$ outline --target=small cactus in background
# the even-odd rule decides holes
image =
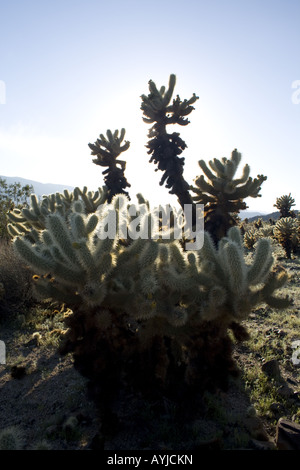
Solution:
[[[124,194],[129,196],[128,192],[124,189],[131,186],[128,182],[124,174],[126,166],[126,161],[118,159],[121,153],[126,151],[130,145],[130,141],[125,141],[123,145],[121,144],[125,135],[125,129],[121,128],[120,135],[118,129],[113,133],[109,130],[107,130],[107,139],[102,133],[94,144],[89,144],[90,149],[92,150],[91,154],[98,157],[92,161],[97,165],[108,167],[102,174],[105,175],[104,181],[108,191],[108,201],[111,202],[112,198],[117,194]]]
[[[259,229],[260,228],[263,226],[263,222],[261,218],[258,218],[254,223],[255,228]]]
[[[284,195],[276,199],[276,204],[274,204],[274,208],[275,207],[279,210],[280,214],[280,218],[284,218],[289,217],[295,218],[296,217],[294,211],[291,210],[292,206],[296,205],[295,204],[295,200],[291,197],[291,193],[288,194],[290,195]]]
[[[279,219],[275,225],[273,230],[274,236],[278,241],[284,249],[286,254],[287,258],[291,259],[291,253],[297,249],[299,242],[299,224],[296,218],[288,217],[284,217]]]
[[[249,229],[251,230],[246,231],[244,235],[244,243],[247,248],[251,250],[254,246],[257,240],[257,232],[253,229]]]
[[[205,210],[205,218],[204,220],[205,228],[213,237],[215,244],[225,236],[229,228],[236,225],[235,215],[247,208],[246,204],[243,200],[248,197],[260,197],[261,184],[267,179],[264,175],[259,175],[253,179],[250,176],[250,167],[246,164],[244,167],[242,177],[234,179],[236,172],[241,161],[241,154],[235,149],[232,153],[230,159],[224,158],[220,160],[216,158],[209,162],[210,169],[203,160],[199,160],[199,165],[204,174],[195,179],[195,186],[192,187],[192,191],[197,194],[192,199],[197,203],[204,204]]]

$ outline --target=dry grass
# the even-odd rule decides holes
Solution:
[[[32,292],[32,272],[22,261],[15,252],[11,243],[6,241],[0,240],[0,285],[1,289],[0,296],[0,314],[1,318],[9,316],[15,318],[22,312],[23,314],[30,305],[34,302]]]

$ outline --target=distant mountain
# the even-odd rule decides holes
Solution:
[[[280,215],[280,213],[278,210],[277,212],[273,212],[269,214],[262,214],[250,217],[248,217],[250,223],[251,222],[252,222],[259,218],[260,218],[264,221],[268,221],[270,218],[274,220],[275,220],[279,219]],[[294,211],[296,215],[300,214],[298,210],[294,210]]]
[[[240,211],[239,216],[242,219],[248,218],[250,220],[252,218],[256,219],[254,218],[262,217],[266,216],[266,213],[263,213],[251,211],[246,210],[244,211]]]
[[[52,194],[58,192],[62,193],[64,189],[72,191],[75,188],[71,186],[49,183],[43,183],[27,179],[20,177],[14,177],[0,176],[0,178],[6,180],[7,184],[19,183],[23,186],[27,185],[32,185],[34,189],[34,194],[40,196]]]
[[[0,175],[0,178],[4,179],[8,184],[12,184],[18,181],[23,186],[27,185],[32,185],[34,189],[34,194],[40,196],[52,194],[57,192],[62,193],[66,189],[70,191],[74,190],[74,186],[63,185],[59,184],[49,183],[43,183],[32,180],[27,179],[20,177],[9,177]],[[280,213],[278,212],[274,212],[269,214],[265,213],[255,212],[246,210],[244,211],[240,211],[239,216],[242,220],[246,218],[251,222],[255,221],[256,219],[260,218],[265,221],[267,221],[271,218],[275,220],[279,219]],[[297,214],[299,213],[298,209],[293,211]]]

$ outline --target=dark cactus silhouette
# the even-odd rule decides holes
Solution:
[[[276,199],[276,204],[274,204],[274,208],[275,207],[279,210],[280,214],[280,218],[284,218],[289,217],[295,218],[297,216],[296,215],[293,210],[291,210],[292,206],[296,205],[295,204],[295,200],[291,197],[291,193],[288,194],[290,195],[284,195]]]
[[[165,184],[171,194],[175,194],[178,198],[179,203],[184,210],[184,204],[189,204],[193,205],[193,201],[189,192],[190,186],[185,180],[183,176],[183,170],[185,161],[184,157],[179,157],[187,146],[180,136],[177,132],[167,133],[167,126],[174,124],[185,126],[189,124],[189,120],[186,117],[195,109],[192,105],[198,98],[195,94],[188,100],[181,101],[178,95],[170,105],[176,82],[176,78],[173,73],[170,77],[168,89],[163,86],[158,90],[154,82],[150,79],[149,84],[150,94],[141,96],[142,100],[141,108],[144,114],[143,121],[148,124],[153,124],[148,134],[149,140],[147,146],[149,155],[151,155],[150,162],[157,164],[157,170],[164,172],[159,185]]]
[[[113,133],[109,130],[107,130],[107,139],[102,133],[94,144],[89,143],[89,146],[92,151],[91,154],[98,157],[92,161],[97,165],[103,166],[104,167],[109,167],[101,173],[105,176],[104,181],[108,191],[107,198],[110,203],[114,195],[121,194],[130,195],[125,190],[126,188],[131,186],[128,182],[124,174],[126,166],[126,161],[118,159],[119,155],[130,147],[130,141],[125,141],[123,145],[121,145],[125,135],[125,129],[121,128],[120,137],[118,129]]]
[[[230,160],[224,157],[220,160],[216,158],[209,162],[210,169],[203,160],[199,160],[199,165],[204,174],[195,179],[195,185],[192,189],[196,195],[192,199],[197,203],[204,204],[205,210],[205,218],[204,220],[205,228],[212,236],[216,244],[225,236],[229,228],[237,224],[236,217],[240,210],[245,210],[247,206],[243,199],[250,197],[262,197],[259,193],[261,189],[261,185],[268,177],[260,175],[253,179],[250,176],[250,168],[248,164],[244,165],[242,176],[235,179],[235,175],[241,160],[242,155],[236,149],[232,152]]]

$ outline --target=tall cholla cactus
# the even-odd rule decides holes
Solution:
[[[203,246],[199,251],[187,252],[183,250],[178,240],[168,240],[154,236],[146,238],[130,236],[128,245],[120,243],[120,238],[127,235],[118,230],[113,237],[104,236],[115,216],[117,227],[132,228],[136,222],[126,210],[129,200],[120,194],[93,214],[86,215],[82,201],[76,201],[71,204],[71,212],[67,218],[58,213],[48,215],[45,229],[40,231],[37,239],[33,242],[20,232],[14,239],[14,245],[18,253],[37,273],[34,277],[36,292],[43,298],[49,298],[66,303],[74,312],[66,320],[69,329],[61,353],[73,352],[76,368],[91,380],[92,386],[97,390],[102,387],[116,387],[122,377],[139,388],[162,386],[172,392],[176,383],[189,384],[198,382],[204,386],[210,381],[214,383],[225,380],[233,365],[228,327],[239,337],[243,329],[239,324],[256,304],[265,303],[281,309],[289,305],[289,299],[274,295],[287,279],[286,274],[270,272],[273,261],[268,240],[259,240],[252,265],[247,266],[244,261],[242,238],[238,227],[230,228],[227,237],[222,239],[217,249],[210,235],[205,233]],[[137,204],[136,209],[142,216],[138,219],[141,235],[149,228],[151,212],[146,204]],[[208,360],[212,367],[207,372],[206,364]]]
[[[124,174],[126,166],[126,161],[118,159],[121,153],[126,151],[130,145],[130,141],[125,141],[122,146],[122,142],[125,136],[125,129],[121,128],[120,135],[117,129],[113,134],[111,130],[107,130],[107,139],[102,133],[94,144],[89,143],[89,146],[92,151],[91,154],[98,157],[92,161],[97,165],[103,166],[104,167],[109,167],[101,173],[105,176],[104,180],[108,190],[108,201],[111,202],[112,198],[117,194],[124,194],[128,196],[128,192],[124,189],[131,186],[128,182]]]
[[[283,247],[286,253],[287,258],[291,259],[291,253],[298,247],[300,235],[299,228],[299,223],[296,218],[288,217],[284,217],[279,219],[275,225],[273,232],[275,237]]]
[[[232,153],[230,159],[224,158],[221,160],[215,158],[209,162],[210,170],[203,159],[199,161],[199,165],[204,174],[195,179],[195,186],[192,187],[192,191],[197,194],[192,199],[197,203],[205,205],[205,228],[212,236],[216,243],[225,235],[230,227],[236,225],[236,221],[234,215],[247,208],[244,199],[248,197],[260,197],[261,184],[268,178],[260,174],[254,179],[249,176],[250,172],[250,168],[248,164],[244,166],[241,178],[234,179],[236,172],[241,161],[242,155],[235,149]],[[205,179],[205,175],[208,180]]]
[[[181,101],[178,95],[170,105],[176,82],[176,76],[171,74],[169,80],[169,85],[167,91],[164,86],[158,90],[155,83],[151,80],[149,82],[149,96],[143,94],[141,108],[144,114],[143,121],[148,124],[153,124],[148,134],[150,139],[147,145],[149,155],[151,155],[150,162],[157,163],[157,169],[164,172],[159,185],[165,184],[171,194],[175,194],[178,198],[179,203],[184,210],[184,204],[191,204],[193,207],[193,202],[189,193],[190,186],[184,179],[183,174],[184,158],[179,156],[186,147],[186,143],[180,138],[179,133],[175,132],[171,134],[167,132],[167,125],[176,124],[184,126],[190,123],[186,117],[194,110],[193,104],[198,98],[195,94],[188,100]]]
[[[288,194],[290,195],[284,195],[276,199],[276,204],[274,204],[274,208],[275,207],[279,210],[281,219],[282,218],[291,217],[295,218],[296,217],[295,213],[291,209],[295,204],[295,200],[291,197],[291,193]]]

